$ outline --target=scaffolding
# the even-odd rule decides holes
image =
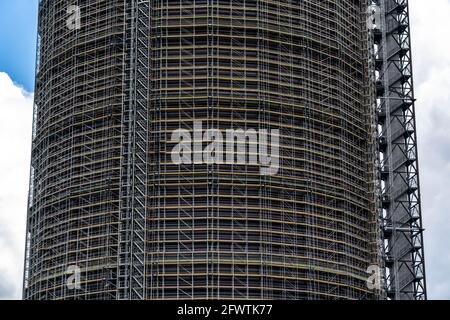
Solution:
[[[368,171],[371,155],[366,151],[370,142],[367,118],[370,111],[366,103],[366,64],[367,44],[362,41],[365,16],[360,3],[327,1],[198,1],[192,2],[154,1],[151,7],[152,19],[152,134],[157,135],[157,150],[154,154],[158,168],[151,171],[158,173],[153,183],[155,190],[149,215],[152,226],[149,230],[151,272],[148,299],[231,298],[280,299],[374,298],[375,294],[366,287],[366,271],[376,255],[371,225],[376,217],[373,213],[373,174]],[[280,129],[281,161],[280,172],[273,176],[260,176],[258,166],[247,164],[212,164],[174,165],[169,156],[174,145],[169,134],[180,127],[195,134],[195,121],[202,121],[207,128]]]
[[[24,299],[115,299],[117,294],[119,225],[122,205],[119,198],[122,182],[123,129],[127,124],[123,123],[124,94],[128,85],[125,75],[127,62],[126,51],[127,6],[125,1],[78,1],[81,10],[81,28],[73,30],[67,27],[69,5],[74,5],[73,1],[57,1],[41,0],[39,4],[38,51],[38,63],[36,69],[35,107],[29,204],[27,227],[26,266],[24,288]],[[70,267],[81,269],[81,280],[80,289],[70,290],[67,284],[71,276]]]
[[[376,96],[379,80],[373,71],[380,65],[374,49],[379,37],[366,31],[368,0],[279,0],[169,0],[78,0],[82,21],[80,30],[66,29],[67,8],[74,1],[60,0],[41,0],[39,11],[39,40],[32,161],[25,264],[24,299],[379,299],[386,291],[367,287],[368,267],[385,265],[381,229],[385,224],[383,202],[376,192],[379,169],[373,165],[380,156],[381,139],[374,135],[380,118]],[[275,175],[260,175],[260,165],[249,162],[175,164],[170,154],[176,143],[170,137],[175,130],[185,129],[195,138],[204,135],[196,126],[200,121],[206,129],[279,130],[280,169]],[[81,288],[73,290],[67,287],[69,265],[81,269]]]

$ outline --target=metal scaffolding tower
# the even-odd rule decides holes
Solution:
[[[377,81],[376,85],[378,112],[380,162],[379,174],[381,185],[381,218],[382,222],[385,275],[385,287],[388,298],[403,300],[426,300],[426,290],[423,233],[420,196],[415,109],[415,100],[414,96],[408,0],[379,0],[373,2],[381,11],[381,24],[374,32],[375,54],[375,62],[377,73]]]
[[[148,201],[147,196],[149,191],[148,178],[148,155],[149,133],[150,69],[150,1],[146,0],[130,1],[127,9],[128,21],[128,27],[126,41],[129,52],[128,58],[127,81],[128,85],[126,97],[123,106],[122,146],[124,146],[122,169],[121,207],[119,221],[119,266],[117,282],[118,292],[118,299],[137,300],[142,300],[146,298],[146,248]]]

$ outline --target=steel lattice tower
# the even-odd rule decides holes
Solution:
[[[426,299],[425,279],[408,14],[407,1],[331,0],[96,0],[40,0],[39,5],[38,48],[30,192],[27,225],[24,289],[24,299],[381,299]],[[175,164],[171,157],[172,133],[180,128],[198,138],[200,122],[206,129],[279,130],[279,170],[273,175],[260,175],[261,165],[246,161],[238,162]],[[67,28],[67,7],[77,5],[81,14],[80,28]],[[382,18],[376,29],[368,30],[369,5],[381,7]],[[383,269],[381,287],[368,287],[368,270],[374,266]],[[79,270],[79,287],[67,286],[74,270]],[[244,138],[245,150],[254,150]]]
[[[415,107],[415,99],[414,95],[408,0],[385,0],[372,2],[381,9],[381,23],[374,33],[375,52],[374,59],[377,72],[376,81],[376,90],[379,133],[379,148],[380,154],[379,177],[381,193],[383,246],[387,296],[392,299],[411,300],[426,300],[425,263],[424,259],[423,232],[421,209]]]

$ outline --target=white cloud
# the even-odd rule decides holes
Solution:
[[[426,268],[429,299],[450,299],[450,240],[450,216],[449,212],[450,204],[450,68],[450,29],[448,24],[450,20],[450,0],[433,0],[430,6],[430,1],[418,0],[410,0],[410,5],[416,98],[418,99],[416,106],[417,113],[419,153],[421,174],[422,202],[425,232]]]
[[[23,268],[23,260],[25,225],[26,219],[29,163],[31,148],[32,109],[33,101],[32,95],[15,85],[6,73],[0,72],[0,299],[20,299]]]

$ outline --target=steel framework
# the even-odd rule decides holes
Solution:
[[[381,10],[381,24],[374,31],[375,54],[374,58],[377,72],[377,81],[376,85],[378,113],[380,162],[379,177],[381,192],[381,219],[384,239],[383,243],[386,293],[388,298],[402,300],[426,300],[425,260],[424,262],[423,231],[421,209],[416,127],[410,33],[408,0],[380,0],[372,2]]]
[[[66,0],[40,0],[33,143],[24,282],[24,299],[376,299],[386,297],[403,299],[412,288],[405,271],[414,269],[414,298],[424,297],[424,277],[422,248],[407,255],[422,239],[421,219],[405,226],[404,216],[421,218],[416,159],[405,158],[415,151],[414,115],[409,50],[405,50],[404,28],[382,28],[372,33],[366,27],[368,0],[190,0],[77,0],[83,15],[79,31],[65,28],[66,8],[74,3]],[[200,122],[208,129],[279,130],[279,171],[274,175],[260,175],[260,165],[248,162],[175,164],[171,159],[172,131],[182,128],[201,140]],[[387,266],[386,287],[371,289],[366,286],[369,266]],[[381,3],[388,9],[382,26],[389,26],[394,16],[405,22],[404,15],[388,1]],[[81,269],[80,289],[67,287],[69,265]],[[401,40],[401,52],[393,53],[393,38]],[[396,109],[400,96],[402,115]],[[394,67],[401,67],[400,81]]]

